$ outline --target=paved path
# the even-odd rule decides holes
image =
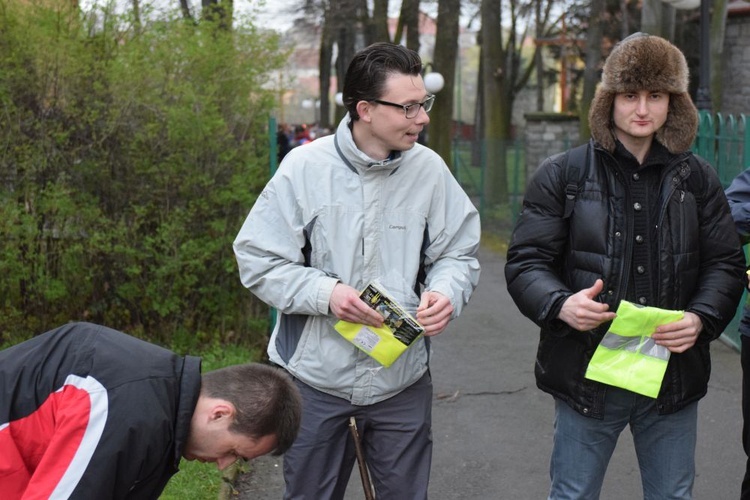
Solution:
[[[482,271],[479,287],[461,317],[433,342],[432,370],[435,392],[433,412],[434,451],[430,494],[431,500],[545,499],[548,491],[548,465],[553,429],[553,399],[535,387],[533,371],[538,333],[537,327],[518,312],[507,292],[503,273],[504,259],[485,250],[480,256]],[[697,475],[694,493],[695,500],[729,500],[739,498],[739,487],[744,468],[744,456],[740,441],[741,418],[740,405],[741,373],[738,353],[720,341],[712,345],[713,372],[708,394],[699,405],[699,432],[697,456]],[[627,500],[642,498],[639,473],[630,434],[627,430],[622,434],[605,479],[602,499]],[[281,458],[263,457],[250,464],[250,470],[239,482],[241,500],[282,499]],[[355,466],[346,500],[365,499]]]

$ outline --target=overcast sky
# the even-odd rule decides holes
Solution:
[[[296,16],[295,12],[303,5],[304,0],[234,0],[235,13],[239,15],[246,14],[254,16],[258,26],[271,28],[283,31],[291,27]],[[120,10],[124,10],[130,8],[132,0],[79,0],[82,10],[88,10],[94,4],[103,5],[114,1]],[[142,11],[147,5],[151,5],[158,9],[179,9],[179,0],[140,0]],[[401,4],[401,0],[389,0],[389,10],[391,16],[398,16]],[[201,0],[188,0],[193,11],[201,6]],[[431,3],[420,6],[422,10],[431,13]]]
[[[275,29],[284,30],[290,28],[292,24],[292,16],[288,10],[295,5],[301,4],[301,0],[272,0],[264,2],[260,2],[251,0],[234,0],[235,9],[254,9],[258,14],[259,26],[269,26]]]
[[[269,27],[281,30],[291,27],[293,15],[289,13],[290,9],[296,5],[301,5],[303,0],[234,0],[235,11],[238,15],[245,14],[253,15],[257,20],[259,26]],[[179,0],[141,0],[141,9],[145,10],[146,5],[151,5],[158,9],[179,9]],[[88,10],[94,5],[105,5],[111,0],[80,0],[80,5],[83,10]],[[131,8],[131,0],[115,0],[118,10]],[[189,0],[192,10],[198,9],[201,4],[201,0]]]

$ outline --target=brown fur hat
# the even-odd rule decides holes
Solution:
[[[665,39],[641,33],[635,33],[619,42],[614,48],[604,64],[601,84],[598,86],[589,111],[589,123],[593,139],[610,152],[615,150],[615,140],[612,128],[612,114],[615,94],[644,90],[670,93],[669,111],[665,124],[656,133],[656,139],[672,153],[679,153],[689,150],[697,133],[698,121],[698,113],[688,93],[689,70],[684,56],[681,51]]]

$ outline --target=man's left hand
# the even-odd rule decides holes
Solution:
[[[454,309],[449,299],[440,293],[431,291],[427,291],[422,294],[420,303],[417,309],[416,319],[425,329],[424,336],[431,336],[439,334],[447,327]]]
[[[694,345],[703,327],[700,317],[693,313],[689,312],[685,312],[684,317],[680,320],[657,327],[656,331],[652,336],[656,343],[668,348],[671,352],[680,353],[685,351]]]

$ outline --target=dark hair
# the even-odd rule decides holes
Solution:
[[[383,42],[379,42],[371,45],[357,53],[349,64],[344,80],[343,93],[343,102],[352,120],[358,120],[359,116],[356,109],[357,103],[363,100],[370,100],[382,97],[386,79],[394,73],[418,76],[422,69],[422,62],[417,52],[400,45]]]
[[[298,390],[288,374],[280,369],[257,363],[230,366],[203,374],[201,393],[208,397],[227,400],[235,406],[236,412],[235,418],[229,431],[257,438],[269,435],[276,435],[277,445],[272,455],[281,455],[291,446],[298,433],[301,417],[301,398]]]

